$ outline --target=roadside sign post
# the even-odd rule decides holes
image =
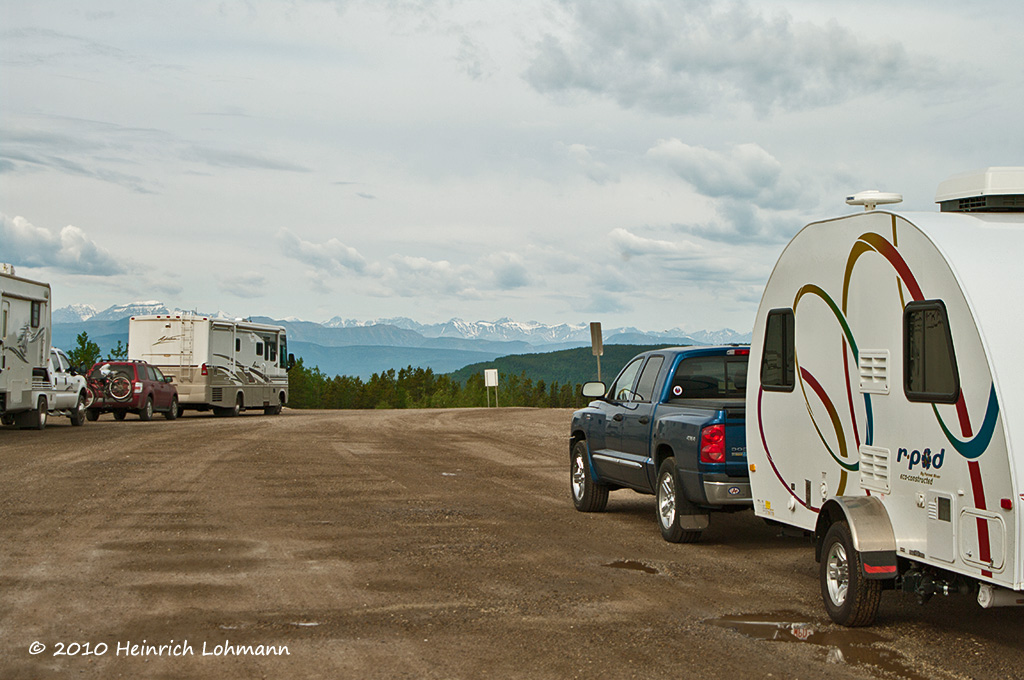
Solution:
[[[495,407],[498,407],[498,373],[497,369],[485,369],[484,372],[485,390],[487,394],[487,404],[490,408],[490,388],[493,387],[495,394]]]
[[[592,351],[597,361],[597,373],[598,381],[601,381],[601,367],[600,358],[603,354],[603,342],[601,322],[591,322],[590,326],[592,346]]]

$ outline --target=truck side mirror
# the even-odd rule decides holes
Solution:
[[[607,391],[606,385],[602,382],[592,381],[594,382],[588,382],[583,385],[581,391],[583,396],[589,398],[599,398],[604,396]]]

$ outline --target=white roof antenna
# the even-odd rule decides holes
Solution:
[[[871,211],[875,209],[877,205],[901,203],[903,199],[902,194],[887,192],[882,192],[875,190],[868,190],[859,192],[846,198],[846,203],[850,205],[861,205],[865,207],[865,211]]]

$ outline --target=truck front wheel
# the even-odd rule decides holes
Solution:
[[[600,512],[604,510],[608,500],[609,488],[605,485],[596,482],[591,478],[588,456],[588,448],[585,440],[579,440],[574,446],[572,451],[570,475],[570,487],[574,505],[579,512]]]
[[[656,506],[659,526],[663,537],[666,541],[676,543],[692,543],[698,541],[701,535],[701,530],[687,529],[681,524],[681,513],[688,516],[692,513],[685,512],[691,508],[689,502],[677,487],[674,458],[668,458],[660,465],[657,489],[657,502]]]
[[[874,621],[881,598],[882,581],[864,579],[859,551],[854,548],[850,528],[844,520],[832,525],[826,534],[822,548],[822,559],[819,566],[819,573],[822,597],[827,611],[831,619],[840,625],[852,627],[869,625]]]

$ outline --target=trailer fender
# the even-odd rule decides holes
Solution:
[[[822,507],[819,513],[815,530],[815,558],[820,562],[824,538],[830,527],[836,522],[845,521],[849,526],[854,546],[860,555],[863,575],[866,579],[877,580],[895,579],[898,575],[896,544],[894,532],[886,509],[878,498],[871,496],[830,498]]]

